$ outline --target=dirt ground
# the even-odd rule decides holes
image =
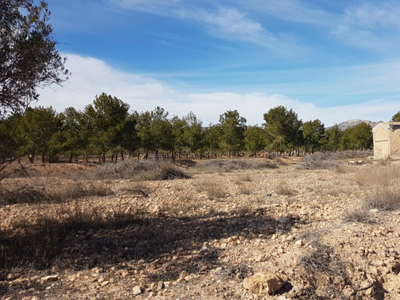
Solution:
[[[28,201],[13,204],[5,203],[0,205],[1,254],[0,299],[252,299],[400,299],[400,209],[365,208],[365,200],[373,187],[368,176],[376,169],[389,170],[399,165],[371,163],[365,159],[361,162],[347,164],[348,160],[339,160],[334,168],[311,168],[299,158],[287,158],[274,161],[278,168],[262,168],[231,170],[206,170],[183,163],[179,167],[192,178],[157,181],[142,181],[120,178],[91,179],[85,172],[99,167],[67,164],[28,167],[24,172],[15,167],[14,176],[3,180],[2,187],[13,190],[17,186],[36,191],[34,195],[42,195],[42,190],[64,186],[71,190],[78,185],[83,191],[88,185],[105,187],[113,192],[90,196],[82,192],[83,196],[60,201]],[[258,273],[274,275],[281,282],[279,290],[268,292],[267,283],[255,282],[253,290],[244,285],[244,280]],[[400,179],[389,177],[390,185],[400,184]]]

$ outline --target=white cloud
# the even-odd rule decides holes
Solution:
[[[248,93],[247,94],[223,92],[197,93],[183,93],[170,87],[165,83],[149,78],[116,70],[102,61],[94,58],[75,55],[68,55],[67,66],[72,73],[72,77],[62,88],[58,87],[47,88],[41,92],[41,97],[37,104],[46,107],[51,106],[59,112],[71,106],[81,110],[93,101],[96,96],[104,92],[120,99],[129,104],[132,110],[140,111],[152,110],[157,106],[163,107],[172,115],[184,116],[192,111],[202,120],[205,125],[217,123],[221,114],[228,110],[236,110],[247,119],[249,124],[263,124],[263,114],[271,108],[282,105],[297,112],[300,118],[305,121],[318,118],[328,126],[337,123],[350,119],[368,119],[374,121],[390,119],[392,115],[399,110],[398,101],[389,101],[384,99],[371,101],[361,104],[324,108],[320,108],[309,102],[303,102],[280,94]]]
[[[234,5],[236,2],[229,2],[227,6],[212,4],[206,9],[205,7],[192,2],[177,0],[162,1],[156,0],[108,0],[110,2],[125,8],[164,16],[194,22],[200,25],[201,28],[209,34],[227,40],[244,42],[264,47],[271,50],[276,53],[285,57],[304,55],[304,48],[292,35],[285,33],[272,33],[262,26],[262,24],[248,17],[246,13],[238,10],[238,9],[229,5]]]
[[[376,4],[369,2],[356,6],[347,8],[339,20],[337,26],[333,28],[332,33],[346,42],[355,46],[379,51],[385,53],[394,51],[398,52],[400,39],[400,20],[398,16],[400,15],[400,3],[391,1],[383,1]]]

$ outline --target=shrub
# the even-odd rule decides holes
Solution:
[[[289,187],[287,183],[283,181],[281,181],[275,188],[275,192],[281,195],[291,196],[296,194],[297,192],[293,189],[290,187]]]
[[[391,211],[396,210],[400,207],[400,187],[396,186],[377,186],[368,191],[365,201],[365,206],[368,208],[375,208],[381,210]]]
[[[191,178],[191,177],[173,164],[169,162],[163,161],[144,160],[142,161],[124,161],[117,163],[109,163],[98,166],[95,170],[92,170],[85,173],[85,177],[91,179],[109,179],[116,178],[131,179],[140,181],[149,180],[160,180],[183,179]]]
[[[213,199],[224,198],[226,197],[226,189],[224,185],[220,182],[213,180],[215,179],[209,178],[204,178],[206,179],[199,180],[197,183],[197,191],[202,192],[206,192],[207,195],[209,199]]]
[[[347,210],[343,215],[343,221],[346,222],[353,222],[368,223],[372,223],[372,216],[370,210],[365,207],[361,207],[351,210]]]
[[[199,172],[211,173],[216,172],[214,173],[223,172],[230,172],[236,170],[255,169],[274,168],[278,168],[278,166],[266,160],[260,159],[216,159],[214,160],[207,161],[197,165],[193,170]]]

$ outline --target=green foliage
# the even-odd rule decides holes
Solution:
[[[190,112],[188,115],[183,118],[187,125],[184,132],[184,138],[186,142],[186,144],[192,153],[194,153],[201,149],[203,145],[204,141],[204,132],[202,126],[202,121],[198,119],[194,113]]]
[[[400,122],[400,111],[398,112],[392,117],[391,121],[394,122]]]
[[[244,133],[245,140],[245,146],[247,150],[253,152],[253,154],[255,154],[265,148],[267,144],[267,135],[264,129],[261,128],[257,126],[250,126],[252,127],[248,127]]]
[[[221,125],[222,132],[221,136],[220,145],[221,148],[227,151],[231,154],[235,153],[238,154],[238,152],[244,149],[244,133],[246,129],[246,122],[247,122],[245,118],[240,116],[236,109],[233,111],[228,111],[221,115],[219,121]]]
[[[323,142],[323,149],[327,151],[335,151],[339,150],[340,143],[343,133],[339,128],[337,125],[334,126],[326,130],[325,131],[325,137],[322,142]]]
[[[220,124],[214,125],[210,124],[205,130],[204,147],[206,151],[207,151],[209,155],[215,154],[216,152],[220,150],[220,146],[222,133],[222,128]]]
[[[15,131],[19,124],[23,116],[19,114],[13,114],[9,118],[0,120],[0,163],[2,163],[13,157],[18,157],[18,150],[19,146],[18,142],[15,138]]]
[[[128,116],[129,105],[115,97],[102,93],[101,95],[96,97],[92,104],[86,106],[84,112],[89,131],[90,133],[89,140],[93,146],[101,152],[103,161],[105,161],[106,150],[107,151],[112,149],[121,143],[121,131]]]
[[[344,131],[340,141],[340,145],[339,146],[340,150],[349,150],[368,149],[372,149],[373,141],[372,127],[368,124],[363,122],[355,126],[349,128]]]
[[[51,108],[38,107],[36,108],[28,108],[20,122],[15,132],[15,140],[17,140],[20,146],[20,153],[29,153],[32,163],[36,154],[41,154],[43,164],[45,161],[45,156],[50,153],[50,148],[52,136],[61,130],[62,122],[60,116],[56,114],[55,110]]]
[[[173,131],[173,127],[171,123],[168,119],[168,113],[163,108],[157,107],[152,111],[147,111],[141,114],[135,113],[137,121],[137,129],[138,135],[141,140],[141,145],[146,151],[146,157],[149,151],[155,151],[157,156],[159,150],[165,150],[169,151],[173,150],[174,146]]]
[[[316,119],[317,120],[305,122],[302,127],[302,130],[306,151],[309,151],[311,148],[311,152],[314,153],[314,150],[318,150],[322,142],[324,136],[325,130],[324,125],[320,120]]]
[[[264,126],[268,137],[269,143],[272,149],[280,151],[287,149],[293,149],[301,144],[301,131],[302,121],[298,119],[297,115],[292,109],[288,110],[282,106],[278,106],[271,109],[266,113],[264,115]]]
[[[33,100],[37,100],[39,95],[36,91],[36,87],[41,87],[55,83],[60,84],[67,79],[68,72],[64,67],[65,59],[62,58],[55,48],[56,43],[52,38],[52,28],[48,23],[50,15],[47,5],[44,1],[34,1],[39,4],[36,6],[33,0],[1,0],[0,5],[0,105],[1,110],[0,113],[4,115],[10,112],[14,113],[25,109]]]

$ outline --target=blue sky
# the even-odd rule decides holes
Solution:
[[[117,0],[48,0],[49,8],[52,12],[51,21],[59,51],[68,58],[67,65],[73,76],[61,87],[55,86],[42,90],[38,105],[51,106],[60,112],[70,105],[82,109],[103,91],[128,103],[131,109],[141,112],[161,106],[174,115],[182,116],[192,111],[206,124],[218,122],[220,113],[236,109],[253,125],[263,123],[263,113],[280,104],[297,112],[300,118],[306,121],[318,118],[328,126],[351,119],[363,119],[388,121],[400,108],[400,1],[284,0]]]

